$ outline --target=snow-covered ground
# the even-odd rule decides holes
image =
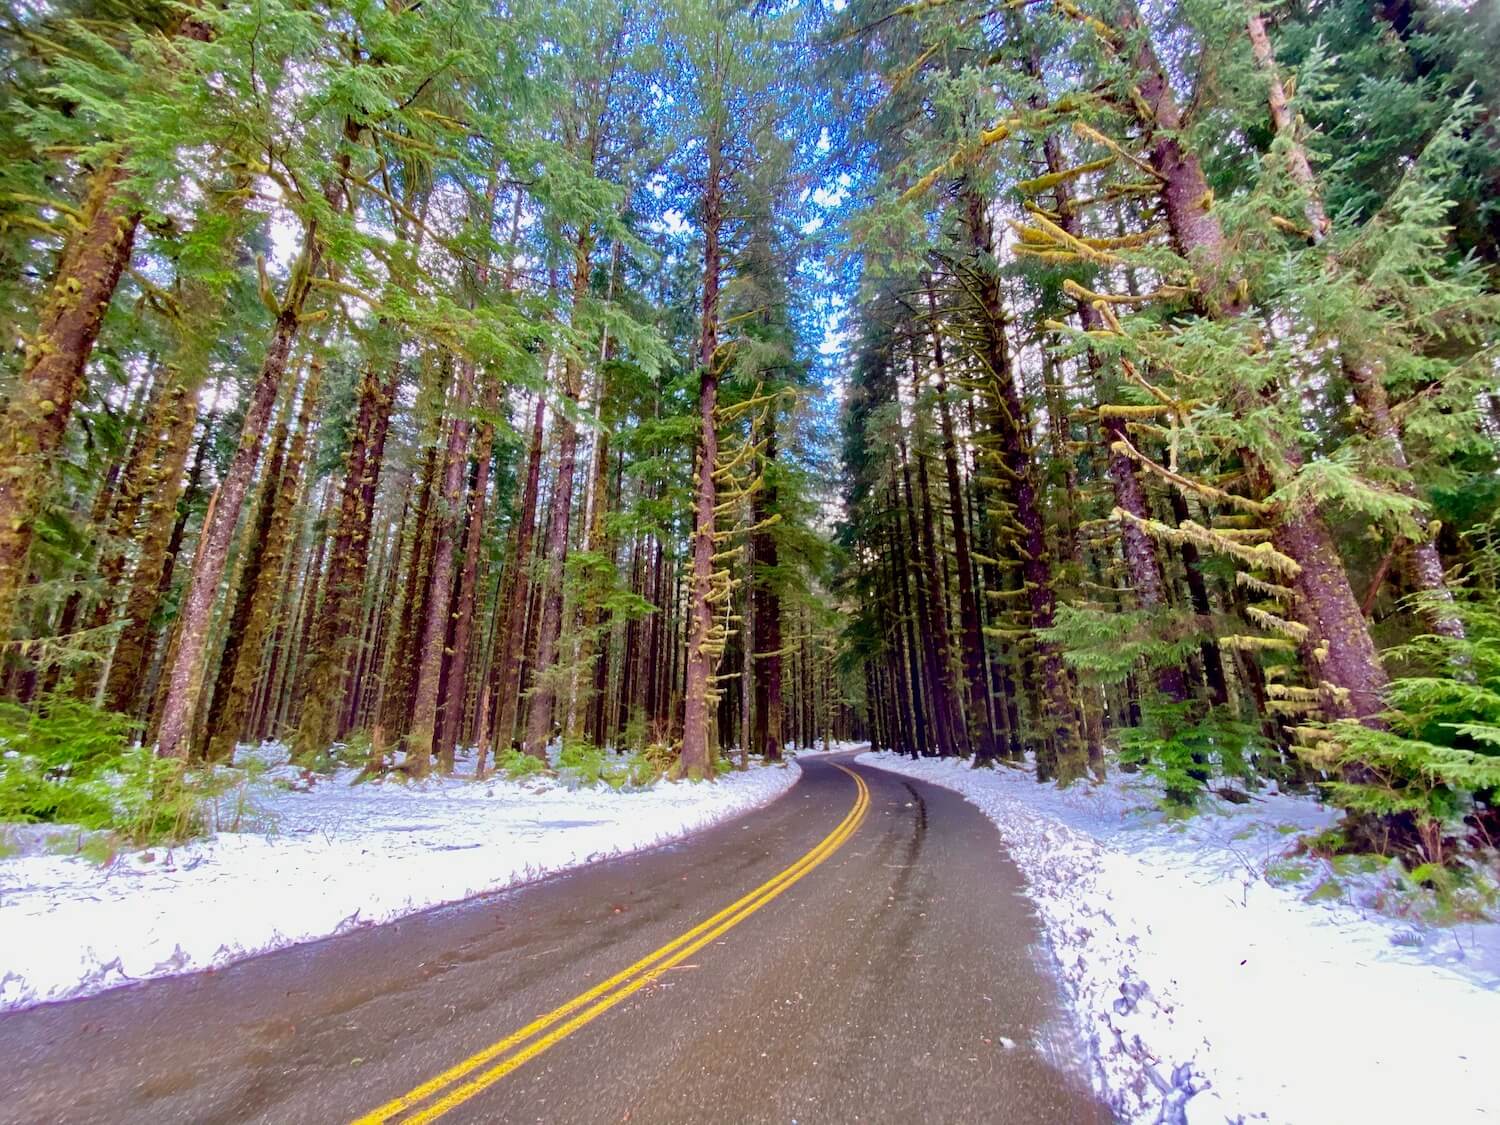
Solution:
[[[727,774],[713,783],[661,782],[640,791],[569,787],[551,779],[497,780],[432,779],[410,787],[393,782],[352,786],[352,769],[317,781],[307,793],[261,785],[243,829],[181,846],[126,853],[102,867],[80,856],[36,855],[0,859],[0,1011],[87,994],[132,981],[221,966],[241,958],[525,882],[551,872],[669,840],[771,801],[795,783],[800,771],[790,764]],[[285,765],[266,776],[299,776]]]
[[[1140,1122],[1500,1122],[1500,1091],[1492,1054],[1500,1035],[1500,925],[1485,923],[1438,928],[1374,913],[1360,901],[1393,883],[1388,873],[1356,873],[1287,851],[1299,833],[1323,828],[1335,818],[1309,798],[1261,794],[1248,805],[1221,804],[1189,820],[1158,813],[1149,781],[1117,773],[1104,784],[1057,790],[1016,769],[974,770],[962,762],[866,753],[859,761],[953,788],[990,816],[1025,878],[1058,964],[1060,984],[1095,1052],[1096,1084],[1122,1119]]]

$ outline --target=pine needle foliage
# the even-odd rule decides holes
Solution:
[[[1258,763],[1272,750],[1257,727],[1244,721],[1229,708],[1213,708],[1201,715],[1195,706],[1155,701],[1143,709],[1142,723],[1120,730],[1120,765],[1140,770],[1160,782],[1167,804],[1193,808],[1202,798],[1214,777],[1246,779],[1255,777]]]
[[[1389,837],[1365,841],[1380,848],[1413,852],[1419,861],[1441,865],[1453,859],[1458,843],[1469,843],[1494,854],[1500,827],[1500,603],[1492,586],[1478,582],[1458,592],[1455,607],[1465,627],[1462,639],[1425,633],[1387,651],[1387,657],[1410,671],[1391,681],[1381,729],[1348,722],[1336,724],[1302,752],[1307,761],[1336,775],[1324,784],[1327,799],[1367,823],[1372,816],[1394,821]]]

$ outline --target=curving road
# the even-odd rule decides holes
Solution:
[[[1110,1118],[1080,1075],[1032,912],[990,822],[957,795],[834,756],[801,759],[804,777],[769,807],[674,844],[389,924],[258,957],[219,972],[169,979],[0,1017],[0,1056],[7,1064],[3,1122],[528,1122],[1103,1122]]]

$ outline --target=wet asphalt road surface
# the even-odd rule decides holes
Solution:
[[[1110,1114],[1087,1090],[1032,911],[992,824],[954,793],[833,756],[801,759],[803,778],[775,803],[678,843],[597,864],[521,888],[244,961],[221,971],[161,980],[0,1017],[0,1058],[5,1074],[0,1122],[347,1122],[407,1092],[643,957],[785,869],[830,833],[856,802],[856,784],[835,762],[854,768],[869,784],[870,809],[857,830],[820,866],[715,941],[440,1118],[444,1122],[799,1122],[1103,1122]]]

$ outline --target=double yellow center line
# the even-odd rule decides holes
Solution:
[[[399,1119],[405,1125],[430,1122],[478,1094],[641,989],[712,942],[788,889],[834,853],[858,828],[870,806],[869,790],[862,778],[844,766],[833,764],[856,782],[856,803],[833,831],[797,861],[754,890],[630,966],[399,1097],[356,1119],[352,1125],[379,1125]]]

